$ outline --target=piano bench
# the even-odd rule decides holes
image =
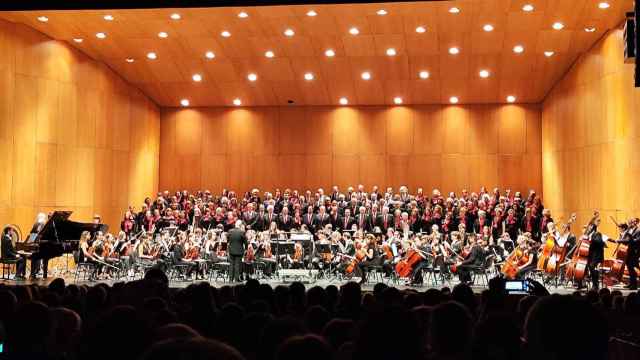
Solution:
[[[17,259],[0,259],[1,273],[1,279],[9,280],[10,279],[11,271],[12,266],[15,267],[17,263]]]

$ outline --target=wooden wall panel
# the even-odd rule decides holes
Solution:
[[[407,185],[414,191],[418,186],[429,192],[434,188],[450,191],[459,191],[465,188],[476,192],[481,186],[494,187],[504,183],[515,191],[542,190],[540,140],[535,137],[541,133],[540,107],[536,105],[487,105],[433,106],[408,107],[334,107],[314,106],[302,107],[196,108],[192,109],[170,108],[161,110],[160,188],[172,191],[186,189],[191,190],[208,188],[217,191],[226,187],[243,193],[253,187],[271,191],[288,187],[300,190],[323,188],[328,191],[333,184],[343,188],[360,184],[379,187]],[[513,142],[500,148],[500,134]],[[196,117],[200,120],[193,126],[180,121],[193,121]],[[185,147],[192,155],[183,156]],[[202,144],[198,153],[196,144]]]
[[[619,221],[624,221],[629,216],[638,216],[640,204],[635,180],[638,174],[638,144],[640,138],[637,113],[640,94],[633,86],[633,66],[624,64],[621,57],[624,47],[621,28],[609,32],[590,50],[579,58],[562,80],[558,82],[542,104],[542,174],[533,174],[542,177],[545,196],[545,205],[561,216],[576,212],[583,217],[578,219],[579,224],[586,222],[594,209],[599,209],[603,216],[611,215]],[[616,236],[615,228],[610,221],[603,221],[601,229],[610,236]],[[527,148],[535,146],[531,144],[527,143]]]
[[[0,178],[0,224],[17,223],[23,232],[28,231],[37,213],[60,209],[73,210],[72,220],[90,222],[93,214],[100,214],[111,227],[117,229],[123,211],[130,205],[139,206],[145,197],[157,192],[158,182],[160,139],[160,115],[156,106],[134,88],[128,85],[104,65],[90,59],[66,43],[53,40],[30,28],[1,20],[0,26],[0,162],[5,170]],[[139,168],[134,177],[129,176],[132,168]]]

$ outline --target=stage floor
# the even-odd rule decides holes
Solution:
[[[444,287],[452,288],[459,283],[456,279],[443,283],[434,284],[426,283],[421,286],[413,286],[405,285],[404,281],[396,282],[385,279],[383,282],[388,285],[403,290],[408,289],[421,292],[431,288],[435,288],[440,289]],[[332,285],[339,287],[344,284],[350,281],[356,281],[360,278],[355,278],[352,280],[328,279],[319,279],[312,282],[303,282],[307,289],[316,286],[326,287]],[[67,284],[72,284],[92,286],[101,283],[112,285],[117,282],[122,282],[127,280],[102,280],[94,281],[78,280],[76,283],[73,273],[65,276],[61,276]],[[42,286],[46,286],[56,278],[50,277],[45,280],[41,279],[20,281],[8,280],[0,280],[0,284],[13,285],[29,285],[34,284]],[[576,288],[561,286],[553,286],[546,286],[550,293],[554,294],[571,294],[575,292]],[[176,289],[183,288],[195,283],[201,282],[204,280],[171,280],[169,286]],[[269,284],[273,287],[280,285],[287,285],[294,281],[284,281],[280,279],[261,279],[260,282]],[[208,281],[210,285],[218,288],[220,287],[238,284],[224,281]],[[472,285],[473,292],[480,293],[488,287],[484,284]],[[370,282],[362,286],[363,291],[372,291],[377,282]],[[620,290],[625,296],[632,291],[617,286],[609,289],[613,290]]]

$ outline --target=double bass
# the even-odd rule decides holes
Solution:
[[[565,276],[568,281],[581,282],[585,277],[588,264],[588,259],[591,242],[590,238],[591,234],[588,231],[599,216],[599,212],[595,211],[593,216],[585,228],[582,235],[575,248],[571,261],[566,267]]]
[[[628,228],[628,225],[624,223],[620,224],[612,217],[609,218],[611,219],[620,231],[620,238],[616,241],[616,247],[614,251],[613,258],[610,262],[610,271],[605,276],[604,281],[607,286],[611,286],[620,282],[624,279],[628,249],[627,245],[620,242],[624,236]]]
[[[567,250],[567,243],[565,238],[565,242],[562,246],[556,242],[550,255],[547,261],[545,268],[545,273],[552,275],[556,274],[559,266],[565,261]],[[570,226],[576,219],[576,214],[573,212],[568,221],[562,226],[562,230],[560,233],[561,238],[570,236]]]

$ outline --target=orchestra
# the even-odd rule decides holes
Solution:
[[[534,190],[525,199],[520,192],[481,189],[478,193],[463,190],[460,195],[451,192],[446,198],[435,188],[428,197],[420,188],[414,196],[404,185],[397,194],[390,187],[383,193],[376,187],[368,194],[361,184],[342,193],[336,185],[328,196],[320,188],[316,192],[289,190],[261,193],[257,188],[240,196],[230,189],[214,196],[210,191],[158,193],[156,199],[147,198],[138,213],[132,205],[125,210],[117,236],[98,232],[81,236],[76,257],[78,262],[91,262],[96,266],[89,279],[108,279],[116,275],[116,269],[129,274],[136,269],[158,265],[165,269],[181,268],[180,277],[205,279],[205,274],[217,266],[227,270],[229,281],[239,281],[257,274],[270,278],[281,269],[315,270],[325,277],[357,278],[364,284],[370,271],[379,270],[385,277],[402,279],[410,286],[422,286],[425,271],[438,275],[441,281],[450,281],[454,273],[462,283],[472,283],[476,272],[492,267],[506,279],[520,279],[541,274],[544,281],[564,282],[582,289],[584,274],[591,280],[590,286],[597,289],[605,268],[603,250],[606,245],[597,229],[600,220],[597,216],[589,222],[579,243],[571,232],[571,225],[576,219],[575,213],[563,224],[558,226]],[[640,232],[636,218],[622,225],[616,251],[620,258],[613,270],[605,274],[606,282],[627,283],[629,288],[636,288]],[[42,228],[47,218],[39,215],[32,231],[32,237]],[[37,258],[31,271],[39,271]]]

